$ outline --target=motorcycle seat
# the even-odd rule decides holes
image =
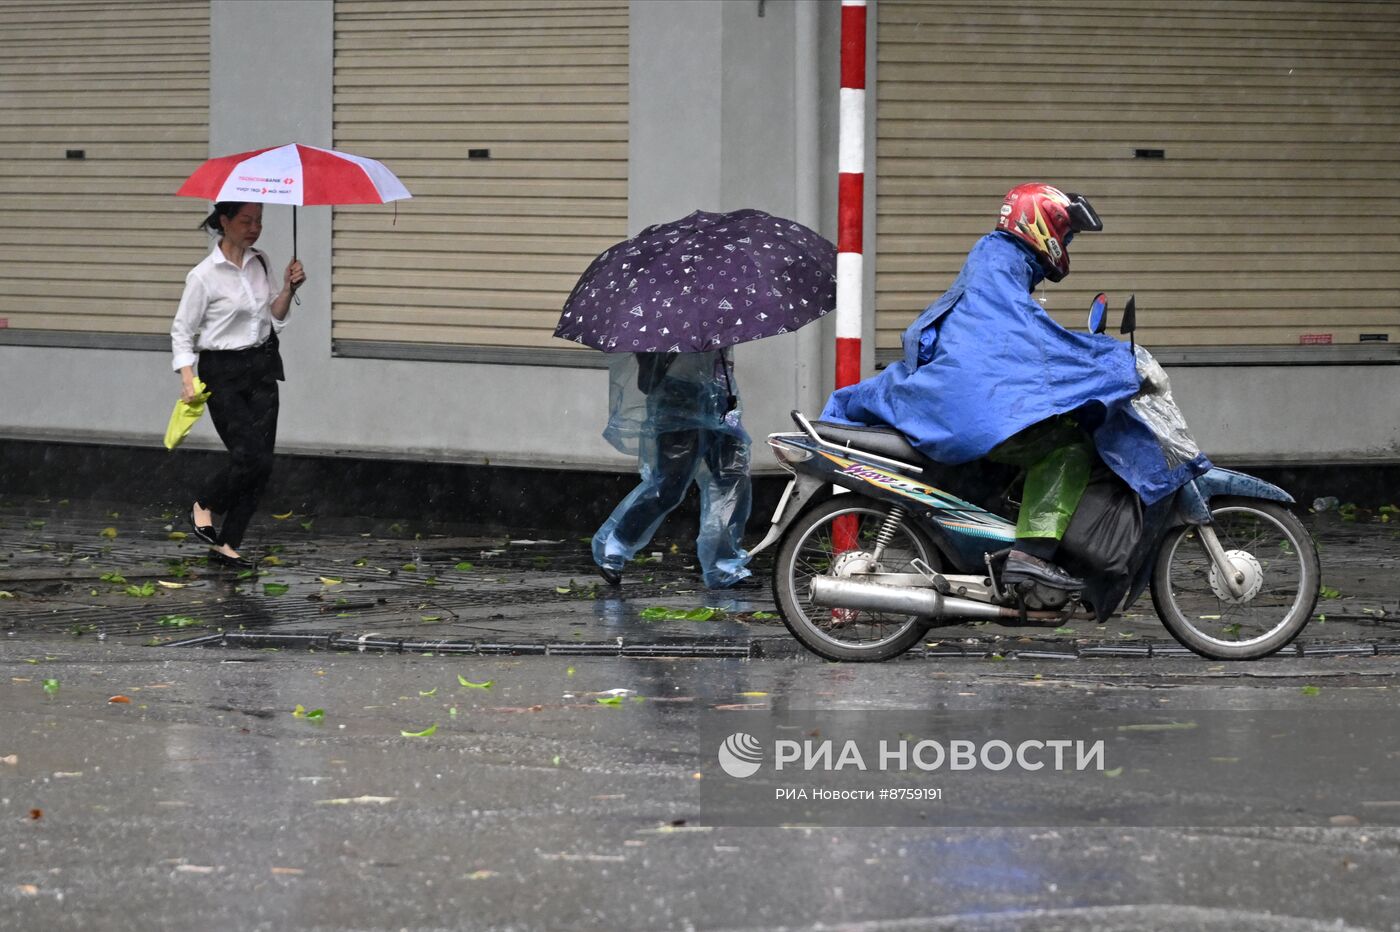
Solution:
[[[928,462],[925,456],[912,446],[902,433],[892,428],[843,425],[820,421],[811,424],[822,439],[830,443],[900,461],[921,469]]]

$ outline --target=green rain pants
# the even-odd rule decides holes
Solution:
[[[1093,443],[1072,417],[1060,416],[1033,425],[1001,443],[987,455],[994,462],[1022,467],[1027,471],[1016,529],[1017,538],[1047,538],[1061,540],[1088,484],[1093,456]]]

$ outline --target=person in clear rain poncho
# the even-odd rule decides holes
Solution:
[[[620,503],[592,538],[593,555],[601,574],[610,585],[620,585],[624,564],[649,543],[665,517],[681,503],[692,481],[700,488],[701,510],[697,549],[704,582],[708,588],[728,588],[751,575],[741,540],[751,507],[750,438],[743,428],[728,350],[704,352],[615,354],[610,363],[610,418],[603,436],[620,452],[637,455],[642,482]]]

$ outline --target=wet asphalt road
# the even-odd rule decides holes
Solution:
[[[1187,668],[1175,660],[1016,664],[963,660],[856,666],[793,660],[451,657],[292,651],[154,650],[82,641],[8,643],[0,667],[0,898],[4,929],[765,929],[1395,929],[1400,918],[1400,788],[1377,809],[1297,808],[1290,818],[1242,828],[750,827],[711,824],[701,784],[716,775],[712,748],[697,742],[696,722],[718,714],[748,728],[787,709],[1157,711],[1243,708],[1400,714],[1400,662],[1386,657],[1276,660],[1251,664],[1245,677],[1218,663]],[[1203,782],[1183,791],[1183,824],[1195,809],[1309,795],[1287,772],[1265,787]],[[987,809],[1023,801],[1036,784],[991,776],[960,803]],[[1126,781],[1101,779],[1103,804],[1131,798]],[[1376,739],[1400,747],[1394,727]],[[293,712],[323,710],[320,721]]]
[[[1149,610],[1100,628],[1058,632],[973,625],[941,630],[929,649],[883,666],[828,665],[794,652],[765,590],[717,594],[700,588],[682,542],[662,542],[615,599],[594,589],[583,543],[519,531],[261,516],[253,533],[276,562],[243,579],[209,571],[167,512],[122,506],[34,500],[0,504],[0,606],[0,928],[305,930],[564,929],[1400,929],[1400,780],[1387,784],[1400,742],[1400,610],[1396,531],[1376,515],[1312,517],[1329,592],[1297,653],[1253,664],[1219,664],[1179,655],[1150,658],[1147,646],[1166,640]],[[1077,802],[1085,818],[1036,827],[951,828],[907,822],[861,827],[724,825],[706,799],[719,776],[700,725],[720,717],[752,730],[798,711],[1063,713],[1067,721],[1111,709],[1193,716],[1204,710],[1272,709],[1370,722],[1353,749],[1321,762],[1299,741],[1298,763],[1261,784],[1187,773],[1170,799],[1187,828],[1134,826],[1135,783],[1106,778]],[[1036,781],[992,776],[963,789],[958,805],[984,813],[1038,806]],[[1365,767],[1394,792],[1321,801],[1317,766],[1335,765],[1339,785]],[[1210,813],[1251,805],[1258,818],[1242,827],[1210,827]],[[645,609],[717,609],[707,621],[647,619]],[[180,648],[167,645],[209,635],[234,647]],[[1119,827],[1088,826],[1099,800]]]
[[[468,653],[516,654],[524,651],[605,655],[785,656],[799,650],[779,622],[767,583],[771,557],[762,554],[754,566],[760,587],[741,591],[706,591],[695,570],[692,541],[660,539],[628,572],[620,592],[597,579],[586,540],[531,531],[267,512],[254,520],[245,551],[263,560],[257,571],[233,572],[208,566],[204,552],[175,509],[117,503],[13,499],[0,502],[0,638],[112,638],[124,643],[156,645],[212,636],[245,646],[286,646],[306,642],[360,649],[457,650]],[[1400,651],[1400,530],[1387,513],[1362,512],[1347,522],[1336,512],[1306,516],[1320,547],[1325,588],[1314,618],[1289,654],[1312,649],[1374,653],[1377,646]],[[1025,628],[975,621],[935,629],[917,656],[1036,654],[1063,657],[1185,653],[1166,635],[1145,596],[1126,614],[1101,626],[1082,621]]]

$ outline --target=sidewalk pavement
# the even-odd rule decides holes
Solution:
[[[620,591],[610,589],[595,573],[586,539],[564,538],[544,532],[303,515],[258,515],[245,541],[244,554],[264,558],[256,574],[210,567],[182,513],[128,503],[10,497],[0,503],[0,642],[13,652],[29,641],[88,637],[150,647],[223,646],[501,654],[772,657],[808,656],[784,629],[769,591],[770,558],[762,555],[753,566],[761,587],[739,591],[706,590],[696,570],[693,541],[658,538],[644,562],[630,567]],[[1400,525],[1389,514],[1347,511],[1305,516],[1320,545],[1325,590],[1313,622],[1286,655],[1400,653]],[[984,621],[936,628],[910,657],[987,656],[1069,660],[1092,657],[1193,656],[1170,640],[1145,597],[1127,614],[1102,627],[1082,620],[1063,627],[1010,627]],[[749,536],[758,539],[766,516],[754,516]]]

